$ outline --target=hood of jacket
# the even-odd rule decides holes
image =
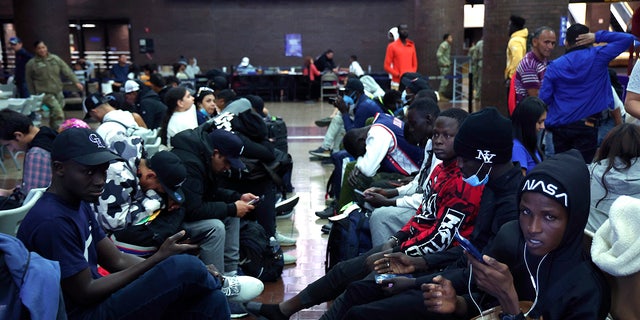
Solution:
[[[45,126],[42,126],[29,145],[29,147],[38,147],[50,152],[52,151],[53,147],[53,141],[57,135],[57,132],[50,128]]]

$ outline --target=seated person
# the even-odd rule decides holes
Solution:
[[[384,252],[402,252],[415,257],[444,250],[451,246],[454,232],[470,234],[479,205],[483,187],[472,187],[464,182],[456,160],[457,156],[453,149],[454,138],[461,120],[442,116],[436,122],[436,132],[443,134],[441,150],[437,155],[443,162],[438,165],[430,177],[429,188],[424,190],[424,200],[428,199],[428,205],[424,201],[411,220],[394,236],[383,245],[378,245],[360,256],[338,263],[324,276],[311,284],[294,297],[277,305],[249,303],[247,307],[250,312],[271,319],[286,319],[298,311],[335,298],[346,289],[349,283],[363,278],[372,272],[372,263],[381,257]]]
[[[198,124],[196,107],[194,104],[194,98],[186,88],[182,86],[177,86],[179,87],[172,88],[167,92],[164,99],[167,109],[159,134],[160,134],[162,144],[166,145],[170,149],[172,145],[171,138],[181,131],[196,128]]]
[[[57,132],[46,126],[36,127],[28,117],[16,111],[6,109],[0,111],[0,147],[7,146],[8,151],[15,152],[22,151],[26,152],[24,157],[22,183],[16,195],[18,199],[6,200],[15,190],[0,188],[0,203],[7,200],[3,207],[5,209],[19,207],[24,199],[31,189],[38,188],[43,188],[49,186],[51,179],[50,154],[52,150],[52,144]]]
[[[345,133],[351,129],[356,128],[360,128],[366,125],[368,119],[373,117],[378,113],[384,112],[379,104],[369,98],[369,94],[364,89],[363,83],[358,78],[349,78],[345,87],[344,95],[336,98],[333,103],[340,114],[333,115],[321,146],[317,149],[308,151],[311,155],[323,158],[329,158],[333,150],[337,151]]]
[[[85,119],[91,118],[101,123],[96,131],[104,140],[111,151],[126,159],[130,166],[135,167],[135,161],[142,157],[144,141],[144,137],[154,134],[151,130],[139,127],[132,113],[128,111],[118,110],[109,103],[109,99],[98,93],[94,93],[85,98],[83,102],[83,110],[86,114]]]
[[[588,218],[589,194],[589,174],[584,165],[584,160],[576,149],[549,158],[532,169],[519,188],[519,221],[513,221],[503,225],[491,246],[485,251],[481,261],[466,253],[474,281],[479,290],[470,291],[473,296],[455,290],[445,276],[436,276],[432,284],[422,284],[427,309],[437,313],[452,314],[457,317],[469,318],[480,313],[473,305],[480,300],[481,309],[500,305],[502,309],[501,319],[525,319],[525,317],[551,319],[605,319],[610,305],[609,289],[604,277],[594,266],[584,251],[584,229]],[[524,310],[519,307],[519,301],[534,301],[530,309]]]
[[[428,187],[429,176],[437,164],[442,161],[434,154],[432,135],[434,124],[440,113],[437,104],[431,99],[418,99],[410,106],[404,128],[405,139],[411,144],[425,147],[424,160],[418,174],[407,184],[394,188],[386,188],[372,187],[365,190],[368,195],[364,200],[376,208],[370,215],[370,226],[373,246],[383,243],[398,230],[411,218],[422,202],[422,191]],[[460,109],[450,109],[456,111],[448,111],[444,116],[460,120],[467,117],[468,113]]]
[[[610,207],[609,217],[595,233],[591,248],[592,261],[606,274],[612,290],[611,295],[611,319],[640,319],[640,309],[638,305],[629,301],[638,301],[638,288],[640,288],[640,266],[638,262],[640,246],[638,244],[638,238],[635,231],[639,226],[638,212],[640,212],[640,199],[622,195],[617,198]]]
[[[523,171],[523,176],[530,170],[543,160],[542,152],[539,147],[538,142],[539,133],[544,129],[544,121],[546,118],[546,105],[543,101],[536,97],[525,97],[517,106],[511,116],[513,129],[514,145],[512,155],[512,161],[519,163]]]
[[[523,178],[520,167],[511,163],[512,137],[511,121],[499,114],[496,108],[489,107],[468,116],[458,131],[454,141],[454,147],[459,160],[458,164],[466,183],[473,186],[484,185],[479,211],[472,234],[468,239],[481,249],[492,242],[501,225],[509,221],[517,219],[518,214],[516,196],[517,191]],[[424,308],[422,293],[418,287],[421,283],[432,282],[433,272],[447,272],[458,289],[463,290],[466,286],[468,277],[463,272],[467,262],[460,246],[454,246],[446,250],[428,254],[421,257],[412,257],[400,252],[385,254],[383,258],[374,262],[377,273],[414,274],[414,279],[400,276],[383,281],[382,285],[372,280],[363,280],[352,283],[344,295],[334,302],[327,314],[332,318],[365,319],[388,319],[392,318],[411,319],[434,319],[438,317]],[[491,120],[492,126],[485,125]]]
[[[589,165],[591,192],[591,198],[590,213],[586,229],[592,232],[596,231],[608,217],[611,204],[621,195],[625,195],[640,199],[640,148],[640,126],[626,123],[613,128],[605,138],[597,153],[593,163]]]
[[[236,71],[240,74],[242,74],[255,73],[256,71],[254,67],[250,64],[250,59],[247,57],[243,57],[240,64],[236,67]]]
[[[158,251],[146,260],[119,251],[100,228],[89,205],[99,197],[105,184],[106,172],[109,162],[123,159],[110,152],[98,134],[88,129],[71,128],[60,133],[54,142],[51,156],[53,173],[51,185],[26,216],[19,228],[18,237],[29,250],[37,252],[42,257],[60,262],[62,290],[68,316],[72,319],[139,319],[143,318],[170,319],[188,316],[210,319],[228,319],[230,315],[226,299],[221,290],[221,279],[215,267],[205,265],[194,256],[179,253],[197,249],[197,244],[179,243],[185,232],[180,231],[165,240]],[[98,263],[111,274],[103,277],[97,272]]]

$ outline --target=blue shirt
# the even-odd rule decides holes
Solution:
[[[619,32],[597,31],[595,35],[595,43],[604,42],[608,45],[579,48],[571,50],[559,58],[549,63],[540,89],[539,96],[548,106],[548,112],[544,126],[553,127],[566,125],[613,107],[613,99],[608,69],[609,62],[628,48],[634,40],[634,35]]]
[[[354,117],[353,121],[349,116],[348,113],[342,114],[345,130],[348,131],[351,129],[364,127],[368,118],[375,117],[377,113],[384,113],[384,110],[375,102],[369,98],[363,93],[359,98],[355,107],[354,112]]]
[[[537,164],[531,155],[520,141],[516,139],[513,139],[512,162],[516,162],[520,163],[520,167],[524,169],[528,172],[534,168]],[[535,155],[538,161],[538,162],[542,161],[540,156],[538,152],[536,151]]]
[[[49,192],[45,192],[28,213],[20,226],[17,236],[25,245],[28,250],[36,252],[46,259],[54,260],[60,262],[61,280],[70,277],[89,267],[94,279],[100,278],[97,268],[97,253],[96,246],[99,241],[105,238],[105,234],[96,221],[93,212],[87,203],[83,202],[78,206],[72,206],[66,203],[58,196]]]

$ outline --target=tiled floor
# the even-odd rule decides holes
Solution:
[[[304,288],[311,282],[324,275],[324,265],[327,236],[321,234],[320,227],[328,221],[317,218],[314,212],[325,208],[325,186],[332,169],[332,165],[322,165],[319,161],[311,160],[307,150],[316,149],[321,144],[326,128],[315,127],[314,120],[329,116],[334,110],[333,106],[327,103],[283,103],[265,103],[272,115],[284,118],[288,126],[289,144],[289,151],[294,161],[294,168],[292,182],[295,188],[294,192],[299,196],[300,200],[291,218],[284,220],[278,220],[277,228],[280,233],[298,238],[297,245],[293,247],[283,247],[284,251],[298,257],[295,265],[285,267],[282,278],[275,283],[266,283],[264,292],[255,300],[264,303],[278,303],[293,296]],[[0,187],[9,188],[16,185],[21,177],[21,171],[17,171],[10,158],[4,158],[9,174],[0,173]],[[318,319],[327,307],[327,303],[304,310],[294,315],[291,319],[303,320],[308,319]],[[67,112],[67,117],[81,117],[80,111]],[[256,319],[250,315],[244,319]]]

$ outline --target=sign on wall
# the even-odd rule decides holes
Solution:
[[[285,34],[285,56],[300,57],[302,57],[302,49],[301,34]]]

